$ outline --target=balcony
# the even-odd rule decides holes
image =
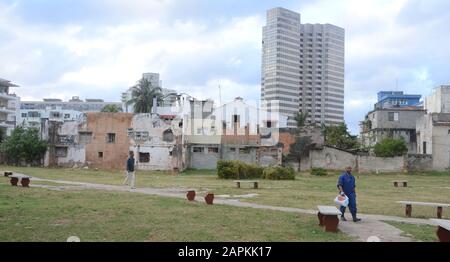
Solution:
[[[15,114],[15,109],[9,108],[4,106],[0,106],[0,113],[13,114]]]
[[[39,123],[41,122],[41,118],[39,117],[28,117],[26,118],[27,122],[32,123]]]
[[[7,128],[14,128],[14,125],[12,124],[8,121],[4,120],[0,120],[0,127]]]
[[[17,97],[13,95],[11,95],[7,93],[0,92],[0,99],[11,100],[15,100]]]

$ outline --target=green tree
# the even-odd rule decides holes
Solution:
[[[295,122],[296,120],[297,128],[302,128],[304,127],[306,123],[306,119],[308,118],[308,114],[307,112],[303,113],[302,112],[298,112],[294,117]]]
[[[42,159],[47,149],[47,142],[41,139],[39,134],[39,130],[33,128],[27,129],[21,128],[23,127],[19,127],[13,130],[12,134],[3,141],[0,146],[0,151],[5,154],[8,162],[13,163],[17,165],[23,161],[31,164]]]
[[[324,128],[325,144],[329,146],[331,146],[342,149],[355,149],[359,148],[359,143],[356,136],[351,135],[348,130],[347,126],[345,123],[341,123],[343,124],[329,126],[325,126]]]
[[[4,141],[2,140],[4,140],[6,136],[6,132],[5,129],[1,128],[0,129],[0,143]]]
[[[119,106],[111,104],[109,105],[107,105],[102,108],[101,112],[108,113],[115,113],[122,112],[122,110]]]
[[[314,146],[312,142],[312,140],[310,136],[302,136],[304,137],[299,136],[298,138],[297,136],[295,141],[290,147],[288,158],[291,158],[297,160],[299,165],[298,167],[298,171],[301,171],[301,159],[308,156],[310,151],[313,147]]]
[[[374,148],[374,152],[376,156],[381,157],[388,157],[401,156],[407,153],[408,149],[406,144],[404,140],[400,139],[395,139],[387,138],[376,144]]]
[[[143,78],[139,80],[137,85],[132,87],[131,92],[131,99],[125,104],[129,105],[134,104],[134,113],[150,113],[153,106],[153,101],[155,97],[159,103],[162,99],[162,89],[159,87],[154,87],[151,82],[147,78]]]

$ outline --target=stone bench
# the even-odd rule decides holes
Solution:
[[[403,187],[408,187],[408,181],[400,180],[402,181],[392,181],[394,185],[394,187],[398,187],[399,185],[403,185]]]
[[[22,186],[23,187],[29,187],[29,185],[31,181],[31,177],[29,176],[19,174],[15,174],[10,176],[10,182],[12,186],[17,186],[19,181],[19,179]]]
[[[342,213],[334,206],[317,206],[318,210],[318,213],[319,225],[325,227],[325,231],[330,232],[337,232],[338,230],[339,218],[338,218]]]
[[[237,184],[237,188],[241,188],[241,183],[249,183],[253,184],[254,189],[258,189],[259,187],[259,181],[255,181],[241,180],[236,180],[234,182]]]
[[[413,205],[422,206],[428,206],[437,207],[437,218],[441,219],[442,217],[443,207],[450,207],[450,204],[436,203],[424,202],[404,201],[398,201],[396,202],[405,205],[405,213],[407,217],[411,217],[412,213],[412,207]]]
[[[435,219],[431,219],[438,227],[438,229],[436,233],[440,242],[450,242],[450,220]]]

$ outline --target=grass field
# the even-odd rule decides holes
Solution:
[[[178,241],[182,242],[199,241],[245,241],[257,242],[264,241],[318,241],[322,242],[333,241],[350,241],[354,240],[341,233],[326,233],[317,224],[317,216],[302,215],[280,212],[242,208],[219,205],[208,206],[202,203],[190,203],[185,200],[119,192],[106,192],[93,190],[73,191],[55,191],[39,188],[10,187],[6,179],[0,179],[0,241],[13,242],[17,241],[64,242],[70,236],[78,236],[82,242],[99,241],[115,242],[144,241]],[[107,174],[98,173],[100,180],[104,180]],[[89,177],[88,173],[80,175]]]
[[[273,181],[263,180],[260,185],[261,189],[256,190],[249,188],[237,189],[233,181],[218,179],[215,171],[191,170],[180,175],[158,172],[137,172],[137,187],[155,187],[160,188],[171,187],[195,188],[201,191],[211,191],[217,194],[238,195],[256,193],[256,197],[243,200],[256,203],[280,206],[315,209],[317,205],[332,204],[337,193],[336,184],[339,173],[331,174],[325,177],[315,177],[305,173],[297,174],[295,181]],[[359,213],[380,214],[398,216],[404,216],[404,207],[396,202],[403,200],[450,203],[450,173],[429,173],[427,174],[354,174],[357,178],[357,197]],[[123,172],[113,171],[78,170],[68,169],[23,168],[0,167],[0,170],[12,170],[41,178],[120,185],[123,179]],[[413,207],[413,217],[424,218],[431,218],[436,216],[436,208],[426,207]],[[393,180],[408,180],[410,185],[406,188],[395,188],[392,183]],[[444,209],[444,218],[450,218],[450,209]]]
[[[385,222],[392,225],[393,226],[398,228],[403,231],[405,236],[408,236],[413,238],[418,241],[429,242],[437,242],[437,238],[436,233],[437,228],[436,226],[426,225],[418,225],[405,223],[393,222]]]

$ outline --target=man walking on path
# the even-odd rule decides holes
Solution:
[[[129,158],[127,159],[126,166],[126,175],[125,179],[123,183],[125,185],[130,185],[131,187],[131,189],[136,189],[135,186],[135,165],[134,152],[131,151],[129,154]]]
[[[355,178],[352,174],[352,167],[347,167],[345,172],[339,177],[337,186],[339,190],[341,195],[345,195],[349,198],[349,202],[348,206],[352,215],[353,221],[356,222],[361,221],[361,219],[357,218],[356,194],[355,187],[356,187],[355,182]],[[341,216],[341,220],[346,221],[346,219],[344,215],[346,208],[345,206],[341,206],[340,210],[342,214]]]

